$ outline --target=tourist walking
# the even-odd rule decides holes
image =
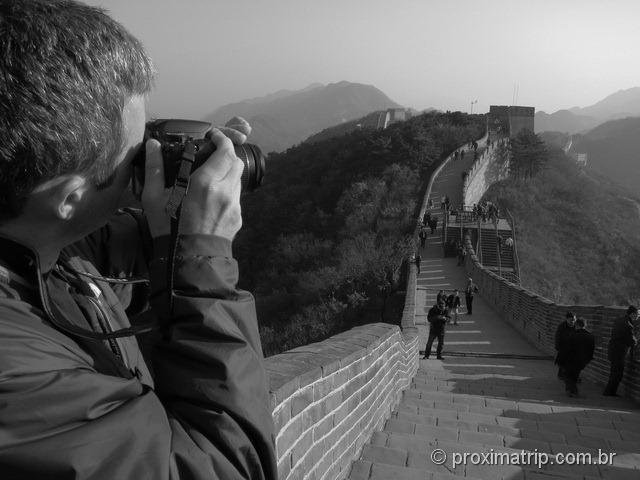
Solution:
[[[424,359],[428,359],[430,355],[432,346],[435,339],[438,338],[438,343],[436,351],[437,359],[443,359],[442,354],[444,343],[445,326],[449,318],[449,314],[446,309],[444,301],[440,301],[429,310],[427,317],[430,327],[428,340],[425,348]]]
[[[427,233],[425,228],[423,228],[420,230],[419,237],[422,250],[423,249],[425,248],[427,236]]]
[[[442,289],[438,292],[436,300],[436,304],[445,303],[446,306],[446,303],[447,295],[443,289]]]
[[[453,319],[453,325],[458,325],[458,319],[459,309],[461,302],[459,295],[459,290],[455,289],[453,293],[447,297],[447,306],[449,310],[449,314]]]
[[[577,384],[580,373],[593,358],[595,347],[595,340],[593,335],[586,330],[586,321],[579,317],[575,322],[575,331],[569,335],[567,347],[567,358],[564,364],[565,372],[565,386],[568,396],[575,397],[578,395]]]
[[[472,315],[472,311],[474,295],[476,293],[479,291],[478,287],[473,282],[472,278],[469,276],[467,285],[465,289],[465,297],[467,312],[468,315]]]
[[[608,383],[603,394],[606,396],[618,396],[617,391],[618,386],[623,377],[625,360],[629,348],[636,346],[637,340],[633,333],[633,324],[638,318],[638,308],[632,305],[628,307],[624,316],[615,320],[611,332],[610,340],[608,346],[608,358],[610,362],[610,373]]]
[[[418,275],[422,272],[420,272],[421,266],[421,256],[419,252],[418,252],[415,254],[414,261],[417,268],[417,273]]]
[[[565,314],[565,318],[557,327],[555,335],[555,348],[557,352],[554,363],[558,366],[558,373],[557,375],[559,379],[565,379],[565,367],[568,357],[569,338],[575,332],[576,315],[569,311]]]

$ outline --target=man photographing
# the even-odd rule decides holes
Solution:
[[[144,212],[115,210],[132,176],[132,160],[141,146],[145,124],[145,97],[152,85],[152,65],[139,42],[101,10],[64,0],[0,0],[0,327],[0,476],[4,479],[134,479],[276,478],[272,422],[253,297],[236,289],[238,274],[230,244],[241,226],[240,183],[243,165],[236,157],[232,143],[243,143],[251,128],[238,118],[231,129],[211,131],[216,150],[191,176],[189,190],[182,202],[179,231],[172,231],[167,213],[162,155],[157,140],[147,141],[143,201]],[[142,356],[135,334],[143,329],[134,316],[159,327],[148,358]]]

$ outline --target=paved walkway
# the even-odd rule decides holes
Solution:
[[[608,479],[617,480],[640,480],[640,408],[629,400],[601,396],[602,387],[586,382],[579,385],[580,398],[567,398],[553,363],[533,347],[484,302],[481,295],[476,295],[472,316],[462,313],[458,326],[448,326],[445,337],[444,360],[420,360],[420,367],[410,387],[382,431],[375,432],[369,444],[365,446],[360,460],[354,462],[349,478],[355,480],[453,479],[462,477],[480,479]],[[418,281],[416,321],[424,344],[427,334],[426,315],[439,289],[465,288],[466,275],[455,259],[443,258],[439,234],[431,237],[422,253],[423,261]],[[463,166],[460,161],[445,168],[433,187],[433,200],[446,193],[456,205],[456,181],[462,181],[459,172]],[[569,453],[591,454],[592,464],[560,465],[561,455]],[[466,465],[453,465],[464,453],[468,454]],[[432,454],[437,462],[447,456],[443,464],[435,464]],[[606,458],[607,463],[593,464]]]

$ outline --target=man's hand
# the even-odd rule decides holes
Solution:
[[[242,225],[241,213],[239,200],[241,187],[240,181],[244,164],[236,157],[233,144],[243,144],[251,131],[250,124],[240,117],[235,117],[224,126],[211,130],[210,139],[216,146],[216,150],[204,163],[191,174],[189,189],[182,205],[180,234],[206,234],[219,236],[232,240]],[[164,173],[159,141],[149,140],[146,145],[145,186],[142,195],[142,202],[153,238],[170,234],[170,220],[165,210],[170,189],[164,189]]]

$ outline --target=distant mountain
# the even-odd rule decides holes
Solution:
[[[569,110],[560,110],[552,114],[548,114],[543,111],[535,112],[535,132],[554,131],[572,133],[576,133],[590,129],[602,122],[597,119],[592,117],[576,114]]]
[[[251,123],[253,130],[251,141],[261,147],[265,152],[282,151],[329,127],[360,118],[372,112],[400,106],[374,86],[343,81],[329,85],[313,84],[304,89],[296,91],[284,90],[265,96],[222,106],[203,119],[219,125],[235,115],[243,116]]]
[[[609,121],[597,127],[583,135],[574,135],[571,152],[582,153],[588,153],[588,166],[607,177],[636,192],[640,186],[640,116]]]
[[[604,99],[591,106],[583,108],[574,107],[570,111],[578,115],[594,117],[604,120],[612,120],[618,118],[624,118],[634,116],[640,116],[640,87],[635,87],[625,90],[621,90],[608,96]]]
[[[535,113],[535,132],[550,131],[558,131],[570,133],[578,133],[587,131],[609,120],[634,116],[640,116],[640,87],[634,87],[629,89],[619,91],[610,95],[593,105],[583,108],[575,107],[568,110],[560,110],[552,114],[548,114],[542,111]]]

